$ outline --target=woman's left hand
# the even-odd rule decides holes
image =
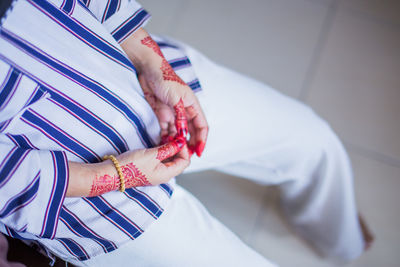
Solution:
[[[145,30],[140,29],[122,43],[122,46],[137,68],[138,72],[138,78],[146,99],[153,109],[159,121],[161,129],[161,143],[165,143],[178,136],[187,138],[189,133],[188,147],[190,152],[201,156],[206,143],[208,132],[208,125],[203,111],[197,98],[189,86],[178,76],[164,57],[156,42],[149,36]]]

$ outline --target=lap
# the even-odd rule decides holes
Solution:
[[[200,202],[188,192],[179,186],[177,186],[172,197],[171,202],[160,218],[144,233],[137,239],[131,242],[110,253],[96,257],[86,262],[84,266],[126,266],[128,262],[132,266],[172,266],[176,267],[181,266],[275,266],[245,244],[229,230],[213,217],[208,212]]]
[[[217,167],[263,155],[269,150],[273,151],[277,147],[281,148],[284,144],[292,149],[303,150],[313,146],[320,140],[324,142],[325,136],[332,134],[328,124],[323,120],[308,106],[295,99],[285,95],[267,85],[214,63],[192,48],[183,45],[190,59],[202,85],[203,89],[198,96],[207,118],[210,128],[206,149],[201,159],[193,157],[191,165],[187,172]]]

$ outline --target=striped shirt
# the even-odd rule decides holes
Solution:
[[[144,97],[137,78],[135,68],[119,45],[125,39],[148,21],[150,16],[137,2],[125,0],[16,0],[2,20],[0,27],[0,231],[12,237],[36,242],[52,253],[67,259],[75,259],[83,261],[100,254],[110,252],[126,242],[140,236],[150,224],[162,214],[173,192],[174,180],[168,184],[127,189],[124,193],[110,192],[98,197],[76,198],[65,198],[68,181],[68,161],[91,163],[99,162],[104,154],[121,154],[125,151],[155,146],[159,140],[159,125],[154,113]],[[167,59],[180,77],[191,86],[194,91],[201,90],[189,60],[177,46],[155,37]]]

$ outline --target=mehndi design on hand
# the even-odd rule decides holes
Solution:
[[[143,186],[151,185],[151,184],[147,179],[145,175],[132,163],[127,164],[121,167],[125,180],[125,184],[126,188],[136,187]]]
[[[182,99],[180,99],[178,103],[174,106],[174,108],[176,115],[175,124],[177,132],[177,136],[179,137],[183,137],[186,141],[186,138],[188,134],[188,125],[186,117],[185,109],[184,104]]]
[[[186,85],[186,84],[175,72],[163,55],[159,47],[155,41],[149,36],[148,36],[141,40],[142,44],[150,48],[157,54],[162,58],[161,70],[163,75],[163,79],[167,81],[169,81],[178,82],[179,84]]]
[[[179,137],[174,140],[167,143],[158,148],[158,152],[156,158],[161,161],[162,161],[173,156],[179,152],[186,143],[185,139]]]
[[[120,179],[118,175],[111,175],[105,174],[101,176],[96,176],[93,181],[89,195],[89,197],[97,196],[112,191],[120,189]],[[127,188],[152,185],[147,179],[145,175],[132,163],[129,163],[121,167],[121,169],[125,179],[125,187]]]
[[[106,175],[98,176],[96,175],[95,179],[93,181],[89,195],[89,197],[101,195],[105,193],[119,189],[120,185],[120,180],[118,176],[119,175],[110,176],[112,175],[104,174]]]

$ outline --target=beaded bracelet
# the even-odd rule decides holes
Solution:
[[[116,156],[111,155],[107,155],[103,157],[103,161],[104,160],[110,159],[113,163],[114,164],[119,176],[120,180],[120,187],[119,191],[122,192],[126,191],[125,190],[125,179],[120,167],[119,163],[115,157]]]

